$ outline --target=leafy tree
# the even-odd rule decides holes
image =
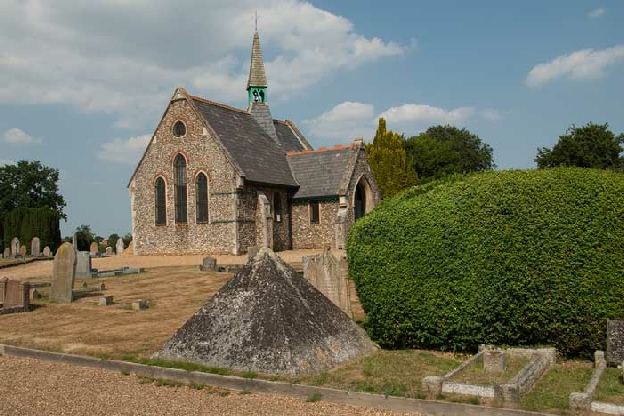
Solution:
[[[95,239],[95,235],[91,230],[90,225],[83,224],[77,227],[75,231],[76,235],[76,240],[77,250],[82,251],[89,251],[90,245]]]
[[[561,166],[608,169],[609,168],[622,168],[624,159],[620,155],[623,150],[624,134],[616,135],[609,130],[607,122],[602,125],[589,122],[586,126],[578,127],[572,126],[567,131],[567,135],[559,136],[559,140],[552,149],[544,148],[538,148],[537,155],[535,159],[538,168],[547,168]]]
[[[4,248],[4,239],[11,239],[16,236],[5,236],[4,219],[9,213],[18,208],[23,209],[30,209],[49,208],[57,214],[59,218],[67,219],[62,209],[66,206],[64,199],[60,194],[58,187],[59,171],[55,169],[44,166],[38,161],[30,162],[22,159],[14,165],[6,165],[0,166],[0,249]],[[39,231],[35,230],[35,234],[48,232],[43,230]]]
[[[121,237],[116,233],[112,233],[108,238],[108,246],[114,248],[116,244],[117,240]]]
[[[459,129],[455,127],[438,125],[429,128],[426,132],[406,140],[405,146],[408,157],[412,161],[414,169],[417,173],[422,184],[451,174],[462,174],[493,169],[495,166],[493,162],[493,149],[487,144],[482,142],[480,138],[466,129]]]
[[[382,197],[385,199],[389,198],[401,191],[414,185],[418,182],[418,176],[407,159],[407,155],[403,146],[403,140],[402,136],[390,130],[386,130],[386,123],[384,119],[380,118],[377,130],[372,143],[366,146],[366,153]]]
[[[123,237],[122,238],[125,247],[129,247],[130,244],[132,240],[132,234],[130,233],[128,233]]]
[[[59,170],[44,166],[38,161],[30,162],[22,159],[15,165],[8,165],[0,166],[0,216],[1,216],[16,208],[40,208],[47,207],[57,212],[61,218],[66,219],[63,209],[66,205],[65,201],[58,188]]]

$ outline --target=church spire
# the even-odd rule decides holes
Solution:
[[[263,103],[267,101],[267,82],[260,44],[259,35],[256,29],[253,39],[251,55],[251,60],[249,76],[247,87],[249,98],[249,104],[256,103]]]

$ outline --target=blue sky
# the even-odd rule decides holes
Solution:
[[[624,132],[624,2],[620,0],[588,1],[561,0],[512,2],[494,1],[359,1],[237,0],[180,0],[88,1],[66,0],[4,0],[0,7],[0,163],[11,163],[21,159],[36,160],[61,171],[60,189],[66,200],[68,221],[61,224],[64,236],[81,224],[89,224],[98,235],[129,233],[131,219],[127,183],[176,86],[184,86],[192,94],[245,109],[245,88],[256,12],[269,83],[268,97],[274,118],[294,120],[314,147],[348,142],[359,136],[371,141],[379,115],[385,117],[389,128],[412,136],[437,123],[467,128],[493,147],[495,162],[500,169],[533,168],[537,147],[551,147],[570,125],[608,122],[614,133]]]

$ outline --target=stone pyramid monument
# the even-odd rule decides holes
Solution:
[[[342,362],[373,352],[376,348],[365,333],[343,312],[269,249],[261,249],[232,280],[194,314],[156,354],[160,358],[195,362],[208,366],[276,374],[298,374],[316,372],[331,368]]]

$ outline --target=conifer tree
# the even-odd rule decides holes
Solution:
[[[412,166],[412,164],[408,162],[403,143],[403,137],[391,130],[386,130],[386,121],[380,117],[377,130],[372,143],[366,146],[367,156],[370,164],[382,197],[384,199],[390,198],[399,192],[418,183],[418,177]]]

